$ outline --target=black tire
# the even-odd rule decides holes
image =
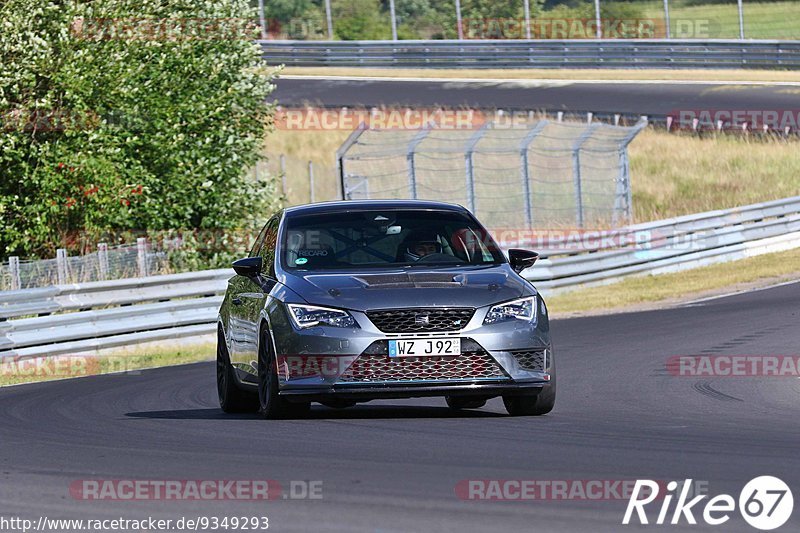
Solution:
[[[258,394],[259,414],[266,419],[275,419],[303,417],[310,409],[310,402],[293,403],[287,401],[279,396],[279,388],[276,362],[272,348],[271,340],[266,330],[262,330],[258,350]]]
[[[550,385],[537,395],[533,396],[503,396],[503,402],[508,413],[513,416],[538,416],[546,414],[553,410],[556,398],[556,368],[555,359],[553,358],[550,365]],[[552,349],[550,352],[552,358]]]
[[[217,361],[217,386],[219,402],[220,406],[225,413],[233,413],[252,412],[256,410],[257,404],[257,399],[255,395],[241,389],[237,385],[233,369],[230,363],[230,359],[222,330],[218,328],[217,351],[216,359]]]
[[[447,404],[450,408],[455,410],[466,409],[475,409],[483,407],[487,401],[485,398],[479,398],[446,396],[445,399]]]

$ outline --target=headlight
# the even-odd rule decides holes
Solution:
[[[297,327],[302,329],[320,325],[335,327],[352,327],[356,325],[354,318],[346,311],[309,305],[287,304],[290,316]]]
[[[537,296],[532,296],[493,306],[488,312],[483,324],[492,324],[508,320],[517,319],[531,321],[535,319],[537,315]]]

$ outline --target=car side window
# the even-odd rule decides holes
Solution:
[[[271,219],[264,226],[259,233],[255,240],[248,257],[256,257],[260,254],[267,232]]]
[[[271,278],[275,278],[275,271],[274,267],[277,242],[277,238],[279,226],[279,218],[276,216],[269,220],[265,226],[264,237],[258,255],[262,256],[262,272]]]

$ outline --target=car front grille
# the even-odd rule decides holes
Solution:
[[[366,313],[371,322],[382,332],[391,333],[445,332],[450,331],[459,331],[465,327],[475,312],[475,308],[451,308],[447,309],[429,308],[411,308],[407,309],[401,309],[370,311]]]
[[[463,353],[459,356],[437,357],[398,357],[392,358],[382,354],[363,354],[339,377],[339,382],[349,383],[370,382],[450,381],[455,380],[490,379],[503,379],[507,376],[495,360],[485,351]]]
[[[544,371],[545,367],[545,350],[533,350],[529,351],[512,351],[512,354],[521,369],[531,371]]]

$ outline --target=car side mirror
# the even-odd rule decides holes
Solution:
[[[238,275],[250,278],[254,278],[260,274],[262,269],[262,257],[249,257],[247,258],[239,259],[232,264],[234,270]]]
[[[539,256],[538,252],[520,249],[510,249],[508,253],[509,255],[509,261],[512,268],[518,274],[524,270],[533,266],[537,260]]]

